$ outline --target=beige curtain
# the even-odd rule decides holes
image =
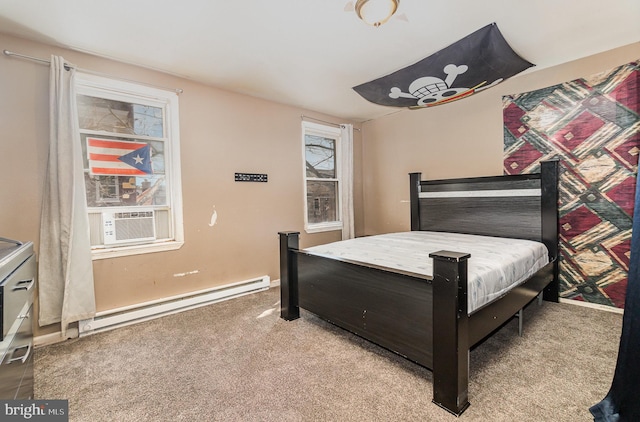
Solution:
[[[39,326],[60,322],[63,337],[72,322],[93,317],[95,313],[95,301],[91,253],[81,145],[79,135],[74,82],[75,70],[73,66],[66,64],[62,57],[52,55],[50,74],[50,131],[48,164],[44,189],[41,219],[39,253]]]
[[[341,212],[341,216],[343,224],[342,235],[342,240],[350,239],[355,237],[354,222],[353,195],[353,126],[350,124],[340,124],[341,134],[341,153],[342,183]]]

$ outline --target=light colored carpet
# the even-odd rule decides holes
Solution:
[[[449,421],[457,419],[432,403],[432,376],[430,371],[329,324],[304,311],[300,320],[288,322],[279,318],[279,289],[273,289],[120,329],[37,349],[35,353],[35,395],[37,399],[69,399],[70,421]],[[471,352],[470,375],[470,407],[459,419],[463,421],[590,421],[589,407],[605,397],[612,380],[622,322],[622,315],[565,304],[545,303],[541,306],[532,303],[525,311],[524,336],[518,337],[516,319],[510,322],[494,335]]]

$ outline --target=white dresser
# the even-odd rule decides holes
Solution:
[[[32,308],[36,279],[36,263],[32,241],[23,243],[0,238],[0,320],[1,324],[0,351],[0,399],[33,399],[33,347]]]

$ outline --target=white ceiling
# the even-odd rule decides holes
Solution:
[[[514,50],[524,58],[538,66],[526,72],[559,64],[621,46],[640,41],[640,0],[402,0],[398,12],[399,17],[378,28],[369,27],[358,19],[353,11],[344,11],[348,0],[187,0],[0,0],[0,32],[90,53],[172,73],[207,84],[356,121],[364,121],[392,113],[397,109],[370,104],[353,91],[352,87],[387,74],[420,60],[494,21]]]

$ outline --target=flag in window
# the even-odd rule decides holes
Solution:
[[[115,176],[144,175],[152,173],[150,146],[146,143],[122,141],[118,140],[95,138],[87,138],[87,151],[89,163],[90,175],[111,175]]]

